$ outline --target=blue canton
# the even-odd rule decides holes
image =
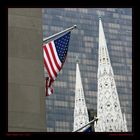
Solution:
[[[59,38],[55,40],[54,41],[54,42],[58,56],[61,62],[63,63],[65,59],[66,53],[67,55],[69,41],[70,37],[70,32],[68,32],[68,33]]]

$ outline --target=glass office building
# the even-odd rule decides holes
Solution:
[[[95,113],[97,109],[97,80],[98,58],[98,49],[99,27],[99,22],[98,17],[101,16],[103,24],[111,62],[114,71],[115,79],[121,106],[122,112],[126,114],[126,116],[128,131],[132,132],[132,9],[130,8],[46,8],[42,9],[43,17],[43,36],[44,38],[54,34],[74,25],[75,23],[78,29],[72,30],[69,45],[69,49],[66,61],[62,69],[53,85],[54,87],[54,94],[46,97],[46,124],[48,132],[70,132],[73,130],[74,112],[75,85],[76,69],[76,56],[79,56],[79,63],[85,96],[85,98],[88,110],[94,110]]]

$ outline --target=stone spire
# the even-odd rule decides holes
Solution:
[[[125,115],[125,113],[123,113],[124,126],[124,131],[127,132],[128,131],[127,127],[127,123]]]
[[[121,109],[118,95],[114,78],[114,75],[110,60],[108,51],[106,41],[102,24],[101,18],[99,18],[99,48],[98,67],[98,73],[97,75],[98,79],[98,83],[97,102],[97,114],[98,120],[96,124],[95,122],[95,132],[121,132],[126,131],[126,127],[128,126],[124,125],[125,124]]]
[[[74,118],[73,131],[74,131],[80,128],[89,122],[89,120],[86,104],[84,94],[83,87],[82,83],[81,76],[79,68],[78,60],[77,58],[76,69],[76,78],[75,93],[75,103],[74,114]],[[83,130],[84,129],[80,130],[83,131]]]

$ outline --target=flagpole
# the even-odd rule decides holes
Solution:
[[[47,42],[51,40],[52,40],[58,36],[63,34],[64,33],[72,30],[78,27],[76,26],[78,25],[73,25],[73,26],[64,30],[53,35],[43,39],[43,42]]]
[[[99,120],[97,119],[99,118],[97,118],[93,119],[93,120],[89,122],[85,125],[78,129],[71,132],[77,132],[82,129],[84,128],[95,121]]]

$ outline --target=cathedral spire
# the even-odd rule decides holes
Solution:
[[[124,117],[123,117],[120,105],[120,103],[118,95],[114,78],[113,70],[111,64],[107,47],[107,45],[104,32],[102,22],[100,17],[99,20],[99,45],[98,70],[98,83],[97,102],[97,114],[98,120],[96,125],[95,123],[95,131],[98,132],[122,132],[127,130],[124,128],[128,127],[123,125],[127,123],[125,122],[124,121]]]
[[[109,65],[110,64],[110,60],[109,55],[107,50],[107,46],[104,32],[102,24],[101,18],[99,18],[99,54],[103,54],[98,56],[100,57],[99,61],[100,60],[99,64],[104,64]]]
[[[76,130],[80,128],[89,122],[89,120],[86,104],[84,94],[82,82],[81,77],[79,66],[78,61],[78,57],[76,60],[76,77],[75,92],[75,102],[74,115],[74,119],[73,130]]]
[[[113,71],[111,66],[110,68],[111,64],[110,59],[107,47],[107,45],[104,32],[102,23],[101,18],[100,16],[99,19],[99,47],[98,56],[99,54],[98,63],[98,67],[99,65],[100,69],[98,69],[98,74],[105,72],[109,72],[108,73],[113,75]],[[109,69],[107,68],[110,67]]]

